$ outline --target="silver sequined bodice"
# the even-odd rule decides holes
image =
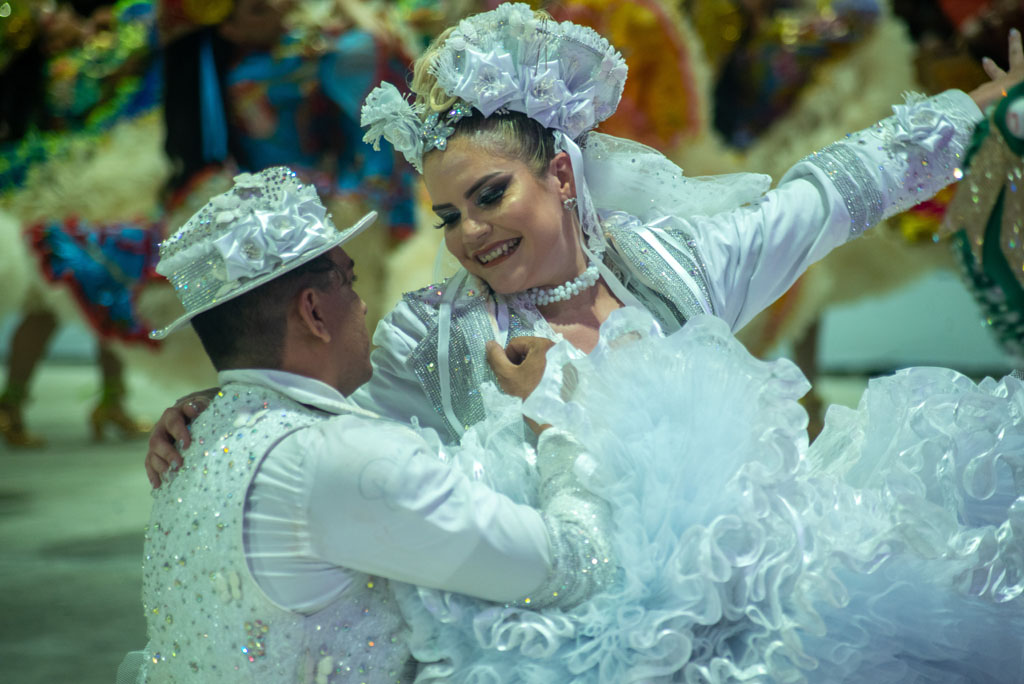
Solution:
[[[308,682],[312,684],[370,683],[379,684],[410,681],[404,674],[409,656],[404,636],[404,624],[393,601],[387,581],[364,575],[329,606],[311,615],[301,615],[276,606],[262,592],[250,574],[244,554],[242,525],[247,490],[263,457],[285,436],[323,419],[324,414],[308,409],[269,389],[253,385],[229,384],[194,424],[192,446],[184,453],[185,465],[174,480],[157,491],[145,540],[143,595],[149,641],[142,682],[242,682],[261,684]]]
[[[642,238],[638,229],[642,223],[636,217],[620,212],[605,217],[603,226],[610,245],[605,261],[624,285],[656,317],[665,332],[677,330],[691,317],[702,313],[700,299],[708,300],[707,274],[703,261],[690,236],[680,230],[671,243],[661,245],[673,260],[688,272],[700,291],[695,293],[657,251]],[[453,304],[449,349],[449,373],[452,407],[464,429],[484,419],[485,411],[479,388],[483,383],[496,381],[485,357],[485,343],[494,337],[488,302],[491,292],[485,285],[471,277],[463,282]],[[416,347],[408,362],[437,412],[443,416],[438,360],[438,309],[446,288],[452,286],[453,278],[444,283],[408,293],[404,297],[413,312],[425,325],[428,332]],[[548,337],[553,334],[534,305],[523,297],[500,296],[507,307],[509,337],[530,336]],[[458,434],[446,419],[447,432],[442,436],[446,442],[458,441]]]

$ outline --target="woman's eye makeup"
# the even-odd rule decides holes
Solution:
[[[486,208],[497,204],[501,202],[511,181],[511,177],[505,177],[497,180],[494,184],[481,189],[476,192],[475,204],[480,207]],[[434,225],[435,229],[450,228],[456,224],[461,217],[460,213],[456,211],[437,215],[440,219],[440,223]]]
[[[486,188],[482,189],[478,194],[476,202],[479,206],[487,206],[498,203],[503,197],[508,186],[508,179],[503,179],[502,181]]]
[[[458,212],[446,213],[448,214],[439,215],[440,223],[434,225],[434,228],[440,229],[452,226],[457,222],[460,216]]]

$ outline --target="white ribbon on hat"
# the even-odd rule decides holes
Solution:
[[[282,262],[291,260],[333,237],[324,223],[326,210],[314,194],[303,196],[285,190],[280,203],[273,209],[255,209],[227,210],[217,215],[217,223],[233,223],[231,230],[211,242],[224,261],[226,280],[230,281],[261,276],[271,271]]]

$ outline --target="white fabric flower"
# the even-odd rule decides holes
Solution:
[[[593,100],[589,95],[588,91],[565,102],[560,111],[559,128],[565,131],[570,138],[575,138],[594,126],[596,119],[593,104]]]
[[[513,78],[516,69],[510,53],[495,50],[485,53],[470,48],[466,50],[463,56],[464,66],[461,79],[449,93],[471,103],[486,116],[490,116],[493,112],[520,97],[520,89]]]
[[[560,123],[559,116],[563,106],[570,97],[570,92],[561,77],[558,61],[552,61],[523,70],[520,80],[525,84],[525,104],[526,114],[546,127],[555,127]]]
[[[212,209],[220,211],[225,210],[232,210],[237,208],[241,205],[239,198],[233,193],[229,192],[216,196],[209,202]]]
[[[229,231],[211,243],[222,256],[225,267],[224,277],[226,281],[235,281],[244,278],[255,278],[269,273],[281,263],[295,258],[328,242],[331,236],[324,222],[326,211],[316,198],[286,191],[280,204],[273,207],[253,208],[246,212],[238,211],[239,218]]]
[[[226,210],[218,211],[215,216],[215,222],[218,224],[224,224],[233,222],[238,216],[237,212],[232,209],[230,210]]]
[[[382,132],[384,138],[397,150],[401,152],[410,160],[422,158],[423,150],[423,141],[421,135],[421,125],[418,117],[396,117],[383,127]],[[375,149],[379,149],[379,144],[375,144]]]
[[[954,124],[945,116],[931,107],[920,94],[911,93],[906,95],[906,104],[893,106],[895,126],[891,129],[889,137],[892,143],[905,147],[916,146],[922,147],[929,152],[933,152],[940,147],[946,145],[956,132]]]
[[[363,141],[373,145],[374,150],[380,150],[379,141],[382,136],[419,169],[423,151],[423,141],[421,135],[421,123],[415,109],[406,100],[394,85],[385,82],[371,92],[364,103],[361,113],[361,125],[368,128]]]
[[[263,187],[263,181],[258,175],[251,173],[240,173],[233,178],[233,181],[236,188],[243,189],[259,189]]]

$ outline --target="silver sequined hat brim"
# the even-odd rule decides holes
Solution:
[[[151,339],[161,340],[185,325],[194,317],[256,288],[304,264],[334,248],[340,246],[358,235],[375,222],[378,212],[372,211],[367,214],[354,225],[338,233],[337,237],[322,246],[302,254],[302,256],[280,265],[273,271],[240,284],[238,288],[228,294],[183,315],[167,326],[149,333]]]

